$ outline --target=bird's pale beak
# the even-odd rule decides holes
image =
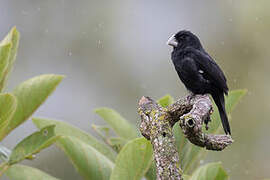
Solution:
[[[174,34],[168,39],[167,44],[168,45],[175,47],[177,47],[178,43],[175,38],[175,34]]]

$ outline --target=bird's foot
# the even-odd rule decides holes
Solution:
[[[195,94],[191,92],[187,97],[187,100],[190,101],[195,97]]]

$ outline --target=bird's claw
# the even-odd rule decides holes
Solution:
[[[191,94],[187,96],[187,100],[190,101],[194,98],[195,94],[193,93],[189,93]]]

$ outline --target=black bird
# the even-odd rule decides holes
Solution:
[[[199,38],[191,32],[183,30],[169,38],[167,45],[173,46],[173,50],[171,54],[171,58],[179,77],[189,91],[190,91],[194,94],[211,94],[218,108],[223,127],[226,134],[231,134],[230,126],[228,120],[227,114],[226,113],[224,95],[228,95],[228,87],[226,83],[226,78],[224,74],[220,68],[216,63],[204,49],[201,44]]]

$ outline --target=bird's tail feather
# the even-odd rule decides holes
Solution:
[[[226,112],[225,106],[225,102],[223,93],[218,93],[220,94],[212,94],[212,96],[218,108],[220,116],[224,131],[226,132],[224,133],[231,135],[231,132],[229,123],[228,118]]]

